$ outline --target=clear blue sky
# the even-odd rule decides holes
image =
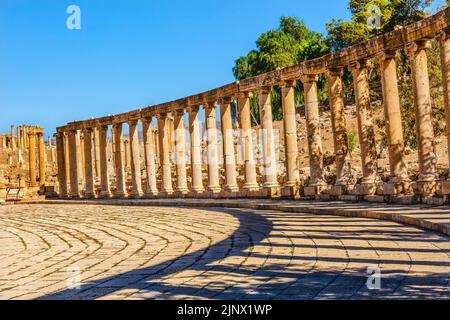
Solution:
[[[11,124],[34,124],[43,126],[48,134],[53,134],[55,128],[68,122],[123,112],[175,99],[216,87],[233,81],[232,68],[236,58],[245,54],[255,46],[255,41],[261,33],[278,26],[280,15],[292,15],[303,19],[309,27],[317,31],[325,32],[324,24],[334,17],[348,19],[347,0],[146,0],[0,0],[0,132],[7,133]],[[81,30],[70,30],[66,29],[67,7],[76,3],[81,9]]]

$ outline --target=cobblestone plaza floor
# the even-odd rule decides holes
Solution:
[[[386,298],[405,299],[420,298],[429,299],[450,298],[450,237],[394,222],[352,217],[295,213],[267,210],[210,208],[205,209],[133,206],[40,204],[34,205],[0,206],[0,299],[300,299],[365,299]],[[367,285],[367,267],[380,267],[381,275],[381,290],[368,290]]]

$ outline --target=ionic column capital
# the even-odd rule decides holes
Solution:
[[[222,97],[218,99],[218,103],[221,105],[226,104],[231,104],[233,100],[232,97]]]
[[[172,111],[172,114],[175,116],[181,117],[184,116],[185,112],[185,109],[174,109],[176,110]]]
[[[437,37],[441,42],[450,39],[450,28],[445,30],[440,31]]]
[[[407,48],[409,54],[412,55],[422,50],[426,50],[431,48],[431,41],[428,39],[422,39],[408,44],[406,48]]]
[[[238,99],[248,99],[252,97],[253,93],[251,92],[246,91],[244,92],[239,92],[239,94],[237,96]]]
[[[381,62],[388,60],[394,59],[398,59],[400,56],[400,54],[395,50],[390,50],[388,51],[384,51],[379,54],[379,58]]]
[[[262,86],[264,87],[260,87],[258,91],[260,92],[258,93],[265,94],[269,94],[271,92],[272,88],[271,86]]]
[[[348,68],[350,71],[354,71],[358,70],[371,68],[372,66],[373,65],[371,60],[367,59],[361,59],[363,60],[358,60],[351,63]]]
[[[296,80],[286,80],[281,83],[280,84],[281,87],[291,88],[296,86]]]
[[[303,84],[314,83],[318,81],[318,75],[314,74],[305,74],[300,77],[300,80]]]
[[[326,76],[329,77],[342,77],[343,75],[343,68],[331,68],[326,71]]]

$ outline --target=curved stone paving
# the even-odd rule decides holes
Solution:
[[[21,205],[0,207],[0,298],[5,299],[220,299],[340,299],[395,298],[449,298],[450,250],[449,237],[392,222],[365,219],[242,209],[208,209],[67,205]],[[367,288],[367,267],[379,266],[382,272],[381,289],[372,291]],[[76,282],[79,274],[82,283],[80,288],[67,288]]]

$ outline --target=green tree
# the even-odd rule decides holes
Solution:
[[[321,34],[308,29],[304,22],[294,17],[282,17],[280,20],[280,26],[276,29],[263,33],[256,41],[256,49],[251,51],[245,56],[238,58],[233,69],[234,76],[239,80],[251,77],[280,68],[291,66],[313,58],[321,56],[329,52],[329,48],[326,44],[325,40]],[[282,119],[281,94],[279,88],[274,88],[272,95],[272,103],[274,120],[278,120]],[[259,112],[257,98],[256,94],[251,101],[253,119],[259,122]],[[301,104],[303,101],[301,90],[297,90],[296,97],[296,102]],[[323,81],[319,84],[319,88],[323,89]]]

